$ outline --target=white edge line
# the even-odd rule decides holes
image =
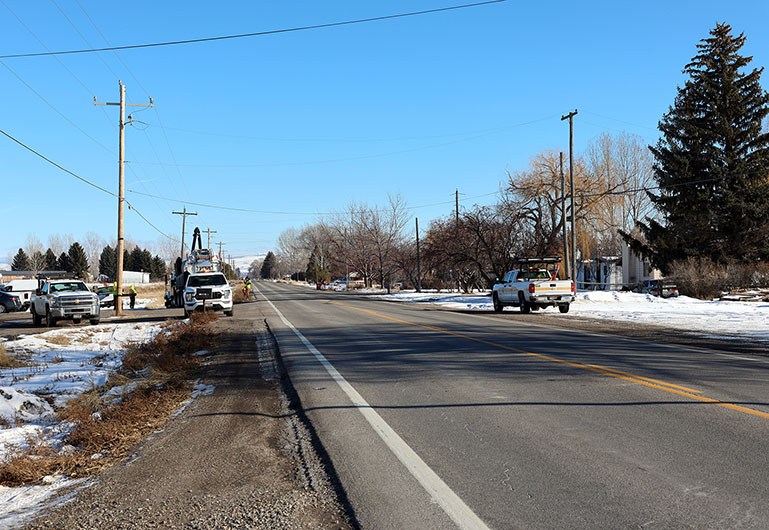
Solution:
[[[319,351],[282,314],[265,295],[265,299],[286,326],[290,328],[327,371],[391,451],[450,518],[462,529],[490,530],[486,525],[464,502],[408,445],[383,419]]]

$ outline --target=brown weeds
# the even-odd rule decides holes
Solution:
[[[5,347],[4,343],[0,342],[0,369],[17,368],[28,366],[29,364],[19,359],[15,356],[9,355]]]
[[[84,394],[68,403],[66,407],[57,412],[58,420],[74,425],[62,444],[68,451],[56,450],[45,435],[29,438],[26,448],[18,449],[4,463],[0,463],[0,484],[10,486],[36,483],[48,475],[64,474],[73,477],[91,474],[127,456],[135,445],[145,437],[159,428],[190,394],[189,374],[200,363],[199,358],[190,354],[203,349],[211,349],[214,336],[209,325],[216,317],[215,313],[193,314],[189,321],[168,326],[149,343],[133,346],[126,352],[121,373],[112,376],[107,387],[128,384],[139,374],[142,378],[136,389],[117,400],[102,398],[105,389],[98,389]]]

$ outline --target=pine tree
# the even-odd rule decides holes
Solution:
[[[166,264],[164,260],[157,255],[152,259],[151,275],[156,279],[161,280],[165,279],[166,271]]]
[[[152,269],[152,263],[153,259],[151,253],[147,249],[143,249],[140,254],[139,262],[138,264],[139,268],[133,270],[137,270],[149,273],[151,273]]]
[[[265,258],[261,268],[260,274],[261,278],[266,279],[271,279],[275,271],[276,259],[274,254],[270,251]]]
[[[661,222],[638,223],[645,240],[644,244],[623,234],[635,249],[650,255],[654,263],[666,273],[674,261],[692,257],[707,257],[717,261],[753,261],[769,257],[769,135],[761,131],[762,122],[769,112],[769,94],[762,89],[759,82],[763,68],[742,72],[752,59],[738,54],[745,42],[744,34],[733,37],[729,24],[718,24],[698,46],[698,53],[683,70],[690,78],[678,92],[674,104],[658,124],[662,137],[651,151],[655,158],[655,178],[659,186],[659,194],[648,194],[662,216]]]
[[[69,267],[68,272],[72,273],[75,277],[83,278],[89,267],[88,260],[84,250],[78,241],[70,246],[68,254],[68,260]]]
[[[20,248],[18,252],[14,257],[12,264],[12,270],[17,271],[29,271],[31,268],[31,266],[28,255]]]
[[[71,272],[70,267],[69,257],[66,252],[62,252],[57,260],[57,264],[56,269],[62,271]]]
[[[139,271],[141,270],[142,252],[137,245],[131,252],[128,260],[124,265],[124,270]]]
[[[52,271],[57,269],[57,258],[55,254],[50,247],[48,248],[44,256],[45,263],[44,266],[44,270]]]
[[[112,279],[116,278],[117,265],[116,260],[116,251],[110,245],[106,245],[103,249],[100,255],[99,264],[99,273]]]

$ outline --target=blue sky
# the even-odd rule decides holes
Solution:
[[[186,205],[200,214],[187,225],[210,227],[232,255],[249,255],[273,250],[280,231],[318,220],[311,212],[337,212],[351,201],[384,204],[388,194],[401,193],[424,228],[434,218],[451,213],[454,190],[459,188],[465,205],[491,202],[506,172],[525,169],[531,156],[545,149],[568,150],[568,126],[559,117],[576,108],[575,149],[579,154],[600,132],[632,132],[654,143],[657,121],[672,103],[685,66],[716,21],[725,21],[748,37],[743,53],[754,56],[753,66],[769,65],[769,5],[765,2],[507,2],[487,6],[350,26],[192,45],[51,57],[5,59],[0,66],[0,128],[64,167],[112,191],[117,191],[117,108],[93,106],[94,95],[102,102],[118,100],[118,78],[125,82],[128,102],[143,103],[152,95],[156,107],[145,110],[130,109],[138,123],[127,129],[126,197],[160,232],[179,239],[182,219],[170,213]],[[0,7],[0,55],[106,46],[134,44],[279,29],[444,7],[463,3],[435,0],[375,2],[330,1],[234,2],[132,2],[128,4],[82,0],[2,0]],[[0,183],[4,200],[0,225],[0,256],[16,252],[31,232],[45,243],[50,233],[70,234],[77,240],[92,230],[108,240],[116,236],[116,200],[49,165],[6,138],[0,136]],[[133,212],[126,211],[126,235],[149,247],[164,237]],[[245,213],[195,206],[194,202],[265,211],[298,213]],[[136,192],[174,199],[151,198]]]

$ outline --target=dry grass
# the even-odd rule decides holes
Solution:
[[[46,342],[59,345],[66,346],[71,345],[74,339],[72,334],[60,334],[48,337],[45,338]]]
[[[137,292],[137,298],[149,299],[154,298],[155,300],[147,305],[147,308],[153,309],[165,307],[165,297],[166,288],[164,283],[153,283],[149,284],[135,285]]]
[[[0,467],[0,485],[15,486],[36,483],[48,475],[64,474],[73,477],[91,474],[127,456],[135,444],[160,427],[189,395],[190,387],[189,378],[192,370],[199,366],[200,360],[191,354],[202,349],[211,349],[215,335],[209,325],[216,317],[215,312],[193,314],[188,322],[171,324],[151,342],[130,347],[125,356],[121,372],[113,375],[106,387],[83,394],[56,413],[60,421],[71,422],[74,426],[63,442],[64,446],[72,446],[72,451],[57,451],[43,434],[28,440],[28,447],[16,450]],[[141,377],[138,387],[118,401],[103,399],[103,393],[108,388],[137,381],[136,376]]]
[[[0,342],[0,369],[14,368],[18,368],[28,366],[29,364],[19,359],[15,356],[9,355],[5,347],[4,343]]]
[[[232,287],[233,293],[233,303],[237,304],[246,302],[248,301],[246,297],[243,292],[244,282],[238,281],[236,285]]]

